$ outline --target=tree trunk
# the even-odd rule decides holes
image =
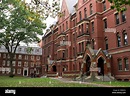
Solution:
[[[13,70],[13,65],[12,61],[13,63],[14,54],[13,53],[9,53],[10,59],[9,57],[10,65],[10,70],[9,77],[14,77]]]

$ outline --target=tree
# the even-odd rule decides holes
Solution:
[[[1,30],[0,35],[0,45],[5,47],[7,51],[10,58],[9,57],[10,65],[10,77],[14,76],[13,75],[13,68],[12,61],[14,60],[14,56],[17,48],[20,44],[22,42],[26,43],[27,44],[33,42],[37,42],[41,39],[38,38],[38,35],[43,35],[43,29],[47,28],[46,27],[46,23],[45,25],[44,21],[49,15],[49,13],[46,12],[47,10],[51,12],[51,7],[48,2],[47,5],[43,6],[41,5],[45,4],[46,1],[44,0],[45,2],[41,2],[42,0],[32,0],[29,4],[24,1],[26,0],[1,0],[0,5],[0,22],[1,20],[0,27]],[[58,11],[54,11],[54,12],[55,13],[50,15],[56,15],[56,12]],[[58,10],[57,8],[56,10]],[[34,9],[35,8],[37,9]]]
[[[107,0],[111,3],[112,3],[111,7],[112,9],[116,9],[118,11],[125,11],[126,9],[126,7],[121,7],[124,5],[130,5],[130,0]]]

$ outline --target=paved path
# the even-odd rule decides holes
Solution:
[[[92,85],[94,87],[116,87],[118,86],[113,86],[101,84],[98,84],[90,82],[84,82],[78,81],[74,81],[70,78],[53,78],[51,79],[56,79],[62,81],[62,82],[71,83],[76,83],[85,84]]]

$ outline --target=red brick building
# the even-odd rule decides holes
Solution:
[[[60,76],[64,77],[75,76],[75,77],[79,76],[80,72],[83,72],[83,75],[87,76],[87,78],[92,74],[93,70],[97,70],[96,73],[97,78],[101,78],[101,76],[107,76],[104,78],[113,78],[113,77],[118,80],[126,80],[126,81],[130,80],[130,25],[130,21],[129,19],[130,15],[129,10],[130,12],[130,7],[128,6],[121,6],[127,8],[127,11],[119,12],[115,10],[111,10],[110,6],[112,5],[107,1],[109,0],[63,0],[62,4],[61,11],[64,15],[60,17],[59,18],[56,24],[54,24],[48,29],[43,37],[43,70],[43,74],[49,76]],[[94,68],[96,69],[91,69]]]
[[[13,74],[16,76],[31,76],[32,73],[35,73],[36,75],[37,76],[41,76],[42,74],[42,49],[39,47],[31,47],[32,49],[31,53],[28,53],[27,50],[28,47],[26,46],[19,46],[16,51],[16,53],[14,59],[12,63],[13,63]],[[9,58],[10,58],[7,52],[7,51],[4,46],[1,46],[0,49],[0,75],[9,75],[10,67],[10,63]]]

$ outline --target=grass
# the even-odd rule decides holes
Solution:
[[[0,76],[0,87],[93,87],[91,86],[86,84],[72,83],[64,83],[61,81],[49,78],[35,78],[21,77],[16,77],[16,76],[12,78],[11,78],[7,76]]]
[[[96,87],[93,85],[88,84],[72,83],[66,83],[55,79],[47,78],[34,78],[24,77],[20,77],[14,76],[16,77],[11,78],[7,76],[0,76],[0,87]],[[130,82],[115,81],[109,82],[105,82],[106,81],[102,82],[90,82],[93,83],[105,85],[107,85],[119,87],[130,87]]]

